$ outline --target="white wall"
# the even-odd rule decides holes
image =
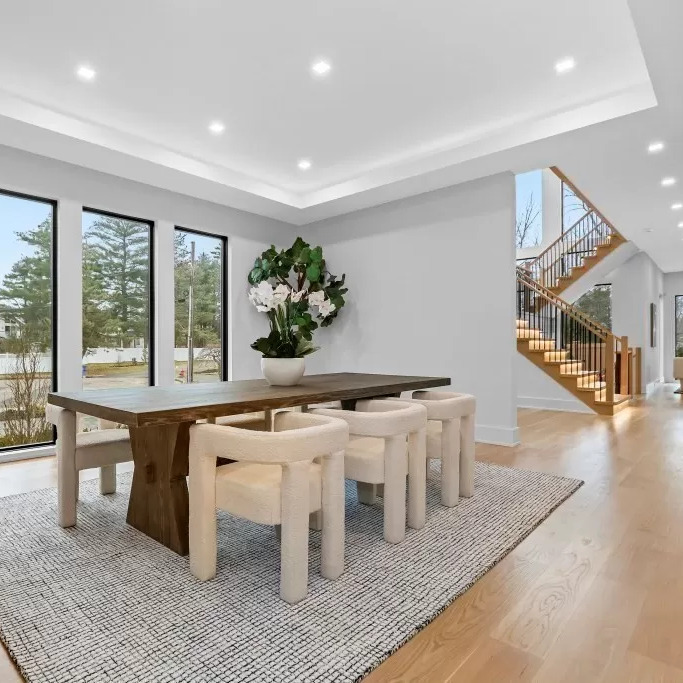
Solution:
[[[157,353],[157,384],[172,384],[174,375],[173,360],[173,230],[175,225],[228,236],[228,310],[229,324],[228,349],[232,379],[261,377],[259,355],[248,347],[251,342],[267,330],[267,321],[252,308],[246,297],[247,286],[246,277],[255,257],[273,242],[285,245],[294,239],[297,230],[287,224],[226,207],[6,147],[0,145],[0,188],[55,199],[59,202],[57,244],[59,293],[58,343],[59,347],[58,383],[61,390],[81,389],[81,217],[83,205],[155,221]]]
[[[588,413],[592,414],[595,412],[578,399],[564,387],[554,380],[521,354],[517,352],[516,357],[517,371],[517,405],[521,408],[532,408],[559,411]]]
[[[612,283],[612,328],[614,333],[620,336],[628,335],[630,347],[642,347],[642,380],[644,389],[651,390],[656,382],[663,381],[663,328],[662,324],[664,281],[663,273],[645,252],[639,252],[609,275],[607,281]],[[656,303],[658,316],[657,345],[654,349],[650,347],[650,303]]]
[[[504,174],[398,201],[315,224],[305,235],[324,246],[329,268],[336,273],[346,272],[349,290],[348,303],[336,323],[316,336],[321,349],[306,362],[312,372],[339,371],[353,367],[358,371],[451,376],[454,390],[474,394],[477,399],[477,438],[481,441],[509,444],[518,442],[516,414],[514,308],[514,230],[515,200],[514,175]]]
[[[683,271],[664,273],[664,296],[662,310],[662,329],[663,373],[666,381],[670,382],[674,381],[673,372],[673,360],[675,353],[675,295],[683,295]]]

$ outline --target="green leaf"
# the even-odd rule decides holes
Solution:
[[[310,251],[310,258],[311,262],[320,264],[322,261],[322,247],[318,246]]]
[[[306,272],[306,276],[309,281],[313,283],[318,281],[320,277],[321,272],[320,271],[320,267],[316,264],[312,264],[307,267]]]
[[[254,267],[250,272],[248,276],[248,280],[250,284],[255,285],[259,283],[264,279],[263,275],[263,271],[258,267]]]

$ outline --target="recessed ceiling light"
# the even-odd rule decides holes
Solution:
[[[650,233],[654,232],[652,228],[647,228],[646,227],[645,232]]]
[[[661,184],[663,187],[667,187],[672,186],[676,183],[676,179],[672,177],[666,177],[661,180]]]
[[[678,202],[673,204],[672,203],[671,208],[673,210],[678,210],[683,209],[683,203]]]
[[[678,223],[678,228],[683,228],[683,221],[681,222]]]
[[[96,71],[91,67],[86,65],[82,65],[77,68],[76,74],[79,78],[84,81],[93,81],[96,75]]]
[[[299,169],[305,171],[311,168],[311,161],[306,159],[302,159],[297,164]]]
[[[311,69],[315,74],[319,76],[323,76],[327,74],[331,70],[331,66],[326,60],[321,60],[316,62],[312,65]]]
[[[571,56],[563,59],[556,62],[555,67],[556,72],[559,74],[567,73],[575,68],[576,64],[575,60]]]
[[[664,148],[664,143],[659,141],[651,143],[650,143],[648,147],[648,152],[651,153],[657,153],[663,150]]]
[[[212,121],[209,126],[209,131],[215,135],[219,135],[223,133],[225,129],[225,125],[219,121]]]

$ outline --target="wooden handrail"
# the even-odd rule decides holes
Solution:
[[[580,237],[564,251],[555,260],[550,262],[547,266],[543,268],[544,272],[549,270],[568,254],[574,253],[575,248],[592,235],[603,225],[607,226],[609,224],[602,222],[596,224],[589,232]]]
[[[540,261],[544,255],[550,251],[557,243],[564,240],[565,236],[569,233],[582,221],[593,211],[588,211],[577,221],[569,228],[565,231],[563,231],[559,238],[555,240],[544,250],[538,255],[535,259]]]
[[[604,341],[608,335],[612,334],[611,330],[591,318],[568,302],[567,302],[547,288],[540,284],[525,272],[523,268],[517,266],[517,280],[523,284],[534,290],[534,292],[559,309],[586,327]]]
[[[615,228],[613,223],[607,219],[604,215],[578,188],[561,169],[555,166],[551,166],[550,169],[559,179],[569,186],[575,195],[581,199],[584,204],[588,206],[619,236],[626,241],[616,228]]]

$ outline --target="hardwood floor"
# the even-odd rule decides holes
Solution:
[[[369,683],[388,681],[415,681],[432,683],[530,681],[549,683],[601,681],[608,683],[683,683],[683,413],[682,400],[669,385],[612,418],[531,410],[519,411],[522,445],[513,449],[478,444],[477,458],[485,461],[583,478],[585,485],[491,571],[367,678]],[[0,496],[55,485],[55,466],[52,458],[0,466]],[[21,681],[4,652],[0,650],[0,682],[12,683]]]

